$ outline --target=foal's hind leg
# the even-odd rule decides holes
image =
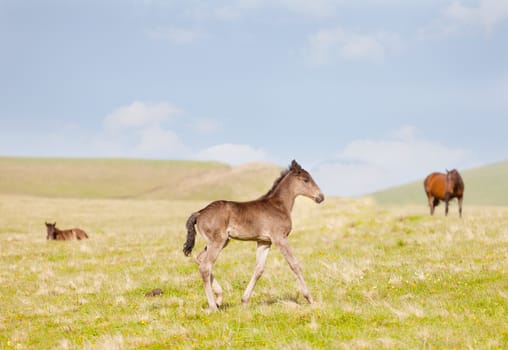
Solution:
[[[209,309],[213,311],[218,311],[218,306],[214,298],[212,286],[213,277],[212,270],[213,265],[217,258],[221,250],[224,245],[215,243],[207,245],[206,251],[200,253],[199,269],[201,274],[204,285],[205,292],[209,306]]]
[[[250,298],[256,283],[262,275],[266,261],[271,245],[271,243],[262,242],[258,242],[257,244],[256,261],[256,265],[254,273],[246,289],[242,298],[242,302],[245,306],[247,304]]]
[[[222,304],[223,298],[223,291],[221,287],[217,281],[214,277],[213,272],[211,275],[212,289],[215,295],[215,298],[216,304],[219,308]]]
[[[223,292],[222,288],[218,282],[214,277],[212,272],[210,279],[211,279],[212,289],[215,296],[216,305],[219,307],[222,305],[223,297]],[[199,266],[201,262],[206,253],[207,249],[205,246],[205,249],[195,257],[195,261]]]

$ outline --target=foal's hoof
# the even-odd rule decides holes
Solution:
[[[222,304],[223,300],[222,297],[218,297],[216,300],[216,304],[217,308],[220,308]]]
[[[221,307],[216,303],[214,304],[209,304],[208,308],[204,309],[206,313],[211,314],[209,313],[213,313],[219,311],[219,307]]]

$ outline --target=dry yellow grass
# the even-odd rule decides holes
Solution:
[[[278,166],[268,163],[256,163],[235,167],[213,162],[117,159],[72,159],[50,158],[14,158],[0,157],[0,194],[23,195],[59,198],[105,198],[128,199],[214,199],[218,198],[244,200],[261,195],[269,189],[272,181],[277,177],[281,170]]]

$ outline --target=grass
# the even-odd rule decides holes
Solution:
[[[233,241],[222,252],[214,271],[224,290],[224,307],[217,313],[209,314],[197,266],[181,252],[185,236],[185,219],[208,202],[203,200],[64,198],[2,194],[0,200],[0,349],[225,349],[229,348],[320,349],[402,348],[407,349],[508,349],[508,207],[465,207],[462,220],[453,209],[447,218],[440,212],[430,218],[425,206],[379,207],[365,200],[328,199],[320,206],[306,199],[298,199],[293,213],[294,223],[290,242],[301,263],[306,281],[317,303],[309,306],[297,289],[296,279],[276,248],[269,255],[265,272],[255,289],[249,307],[242,307],[240,299],[254,269],[255,243]],[[59,228],[81,227],[90,234],[90,241],[46,242],[44,221],[56,221]],[[164,295],[146,299],[144,293],[160,287]],[[199,236],[194,254],[204,247]]]
[[[477,168],[464,170],[459,169],[465,183],[464,202],[465,205],[491,205],[508,206],[508,160],[494,164]],[[373,197],[378,204],[385,205],[391,205],[426,204],[426,197],[423,188],[423,180],[427,174],[423,174],[421,180],[375,193]],[[445,170],[436,170],[444,173]]]

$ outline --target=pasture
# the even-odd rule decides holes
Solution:
[[[252,242],[231,241],[221,254],[213,269],[224,290],[224,306],[216,313],[205,312],[208,306],[197,265],[181,251],[186,236],[185,221],[191,213],[207,204],[208,200],[195,199],[50,197],[0,193],[0,349],[218,349],[222,348],[325,349],[401,348],[424,349],[507,349],[508,339],[508,208],[467,205],[467,182],[463,219],[458,218],[456,202],[452,202],[448,218],[441,209],[430,217],[422,189],[422,206],[379,207],[367,199],[327,198],[320,206],[305,197],[297,199],[293,214],[293,228],[289,241],[301,264],[306,282],[316,302],[311,306],[299,292],[295,276],[277,249],[270,251],[264,274],[257,285],[247,308],[241,304],[241,296],[254,270],[256,245]],[[46,241],[45,221],[52,220],[62,227],[80,226],[91,238],[83,241]],[[144,297],[146,293],[156,288],[163,290],[162,296]],[[203,239],[198,235],[195,254],[203,248]],[[268,182],[259,196],[272,185]],[[247,269],[238,268],[240,261]]]

